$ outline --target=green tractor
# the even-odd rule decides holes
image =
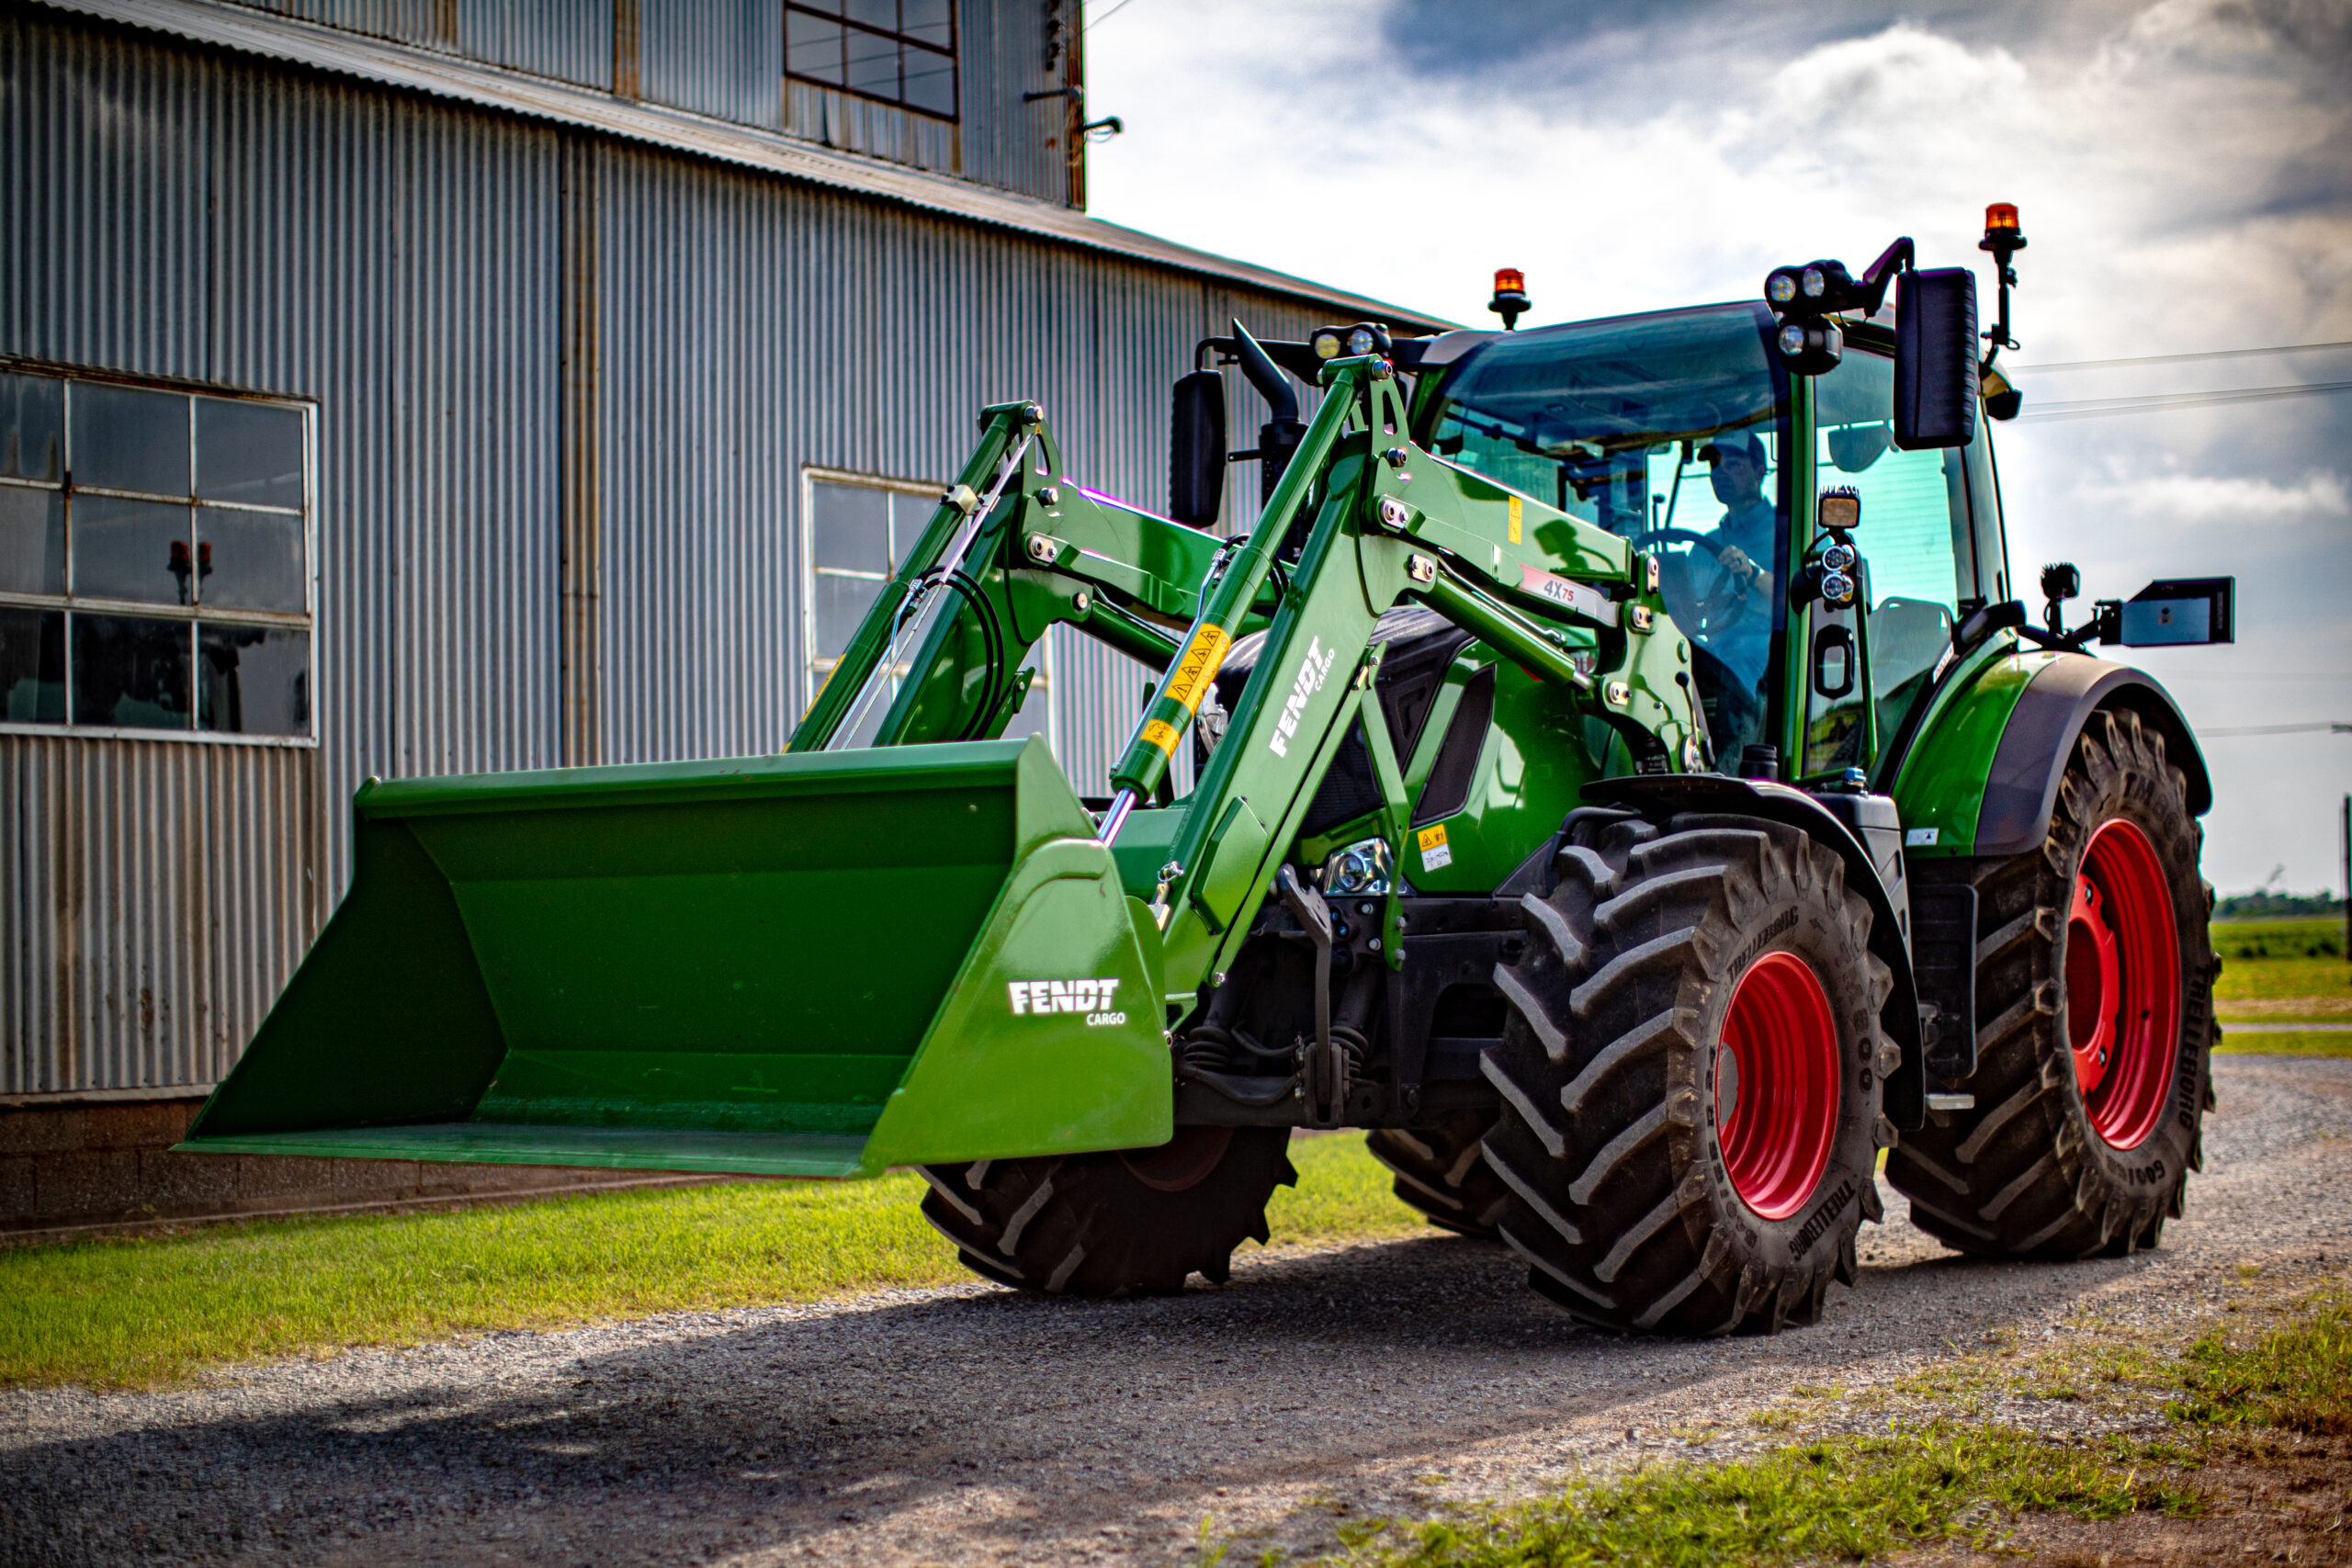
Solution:
[[[198,1152],[559,1164],[842,1178],[920,1168],[928,1215],[976,1272],[1021,1289],[1107,1297],[1220,1280],[1281,1182],[1293,1129],[1366,1128],[1401,1197],[1442,1226],[1515,1248],[1538,1292],[1609,1329],[1705,1334],[1811,1321],[1879,1206],[1880,1156],[1919,1224],[1957,1249],[1996,1257],[2075,1258],[2154,1245],[2199,1158],[2215,975],[2197,826],[2211,791],[2188,725],[2158,684],[2086,646],[2228,639],[2230,581],[2165,582],[2065,630],[2073,569],[2049,569],[2040,626],[2013,591],[1984,410],[2016,412],[1999,370],[2017,234],[2012,209],[1992,228],[2002,307],[1982,359],[1972,273],[1918,269],[1903,240],[1857,279],[1834,261],[1775,270],[1761,302],[1406,341],[1369,323],[1261,344],[1236,323],[1176,386],[1170,513],[1163,517],[1079,485],[1035,403],[991,406],[962,475],[776,757],[377,783],[357,792],[354,886],[183,1148]],[[1081,799],[1040,740],[999,739],[1028,695],[1027,654],[1063,624],[1161,671],[1102,798]],[[1255,452],[1227,454],[1223,378],[1206,356],[1238,366],[1270,405]],[[1257,460],[1264,503],[1244,534],[1217,526],[1227,463]]]

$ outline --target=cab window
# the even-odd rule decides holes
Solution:
[[[1997,558],[1999,525],[1983,428],[1969,448],[1902,452],[1892,445],[1893,365],[1886,356],[1850,346],[1840,366],[1816,381],[1817,473],[1822,486],[1850,485],[1861,497],[1860,524],[1856,535],[1867,598],[1868,678],[1882,738],[1899,724],[1950,641],[1952,624],[1963,602],[1980,602],[2005,585],[1996,558],[1989,573],[1979,570],[1980,541],[1988,538]],[[1971,508],[1974,492],[1982,492],[1982,509]],[[1990,513],[1987,529],[1975,511]]]

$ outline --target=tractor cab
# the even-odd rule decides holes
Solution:
[[[1962,616],[2010,596],[1988,432],[1981,423],[1962,446],[1904,451],[1892,439],[1895,341],[1885,324],[1849,325],[1840,363],[1822,376],[1792,375],[1777,344],[1777,319],[1761,302],[1658,312],[1432,344],[1425,354],[1415,434],[1428,449],[1615,534],[1659,559],[1663,598],[1692,645],[1692,669],[1716,765],[1728,772],[1758,746],[1792,758],[1794,780],[1838,776],[1852,766],[1873,772]],[[1850,487],[1861,501],[1854,604],[1792,606],[1792,588],[1821,536],[1815,500],[1823,487]]]

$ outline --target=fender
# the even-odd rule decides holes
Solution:
[[[2084,654],[2064,654],[2038,672],[2018,695],[1986,774],[1973,853],[1980,857],[2007,857],[2039,849],[2047,836],[2059,784],[2075,743],[2095,714],[2105,707],[2132,711],[2165,739],[2167,758],[2187,775],[2189,813],[2201,817],[2213,802],[2210,776],[2190,727],[2167,692],[2151,677],[2137,670]]]
[[[1619,776],[1587,784],[1583,795],[1596,804],[1626,807],[1662,826],[1668,817],[1691,811],[1755,817],[1792,826],[1838,852],[1845,863],[1848,886],[1862,894],[1873,913],[1869,950],[1890,967],[1894,987],[1882,1010],[1882,1027],[1901,1051],[1901,1064],[1884,1083],[1884,1112],[1900,1131],[1915,1131],[1924,1123],[1926,1089],[1924,1051],[1916,983],[1907,942],[1907,908],[1900,910],[1866,848],[1848,825],[1813,795],[1777,782],[1702,773]]]

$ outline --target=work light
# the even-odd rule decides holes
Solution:
[[[1836,533],[1849,532],[1858,526],[1860,513],[1860,497],[1856,490],[1849,486],[1839,486],[1825,491],[1819,498],[1816,515],[1823,529]]]
[[[1311,347],[1318,359],[1328,360],[1340,357],[1343,350],[1341,334],[1335,329],[1325,328],[1317,330],[1310,337]]]

